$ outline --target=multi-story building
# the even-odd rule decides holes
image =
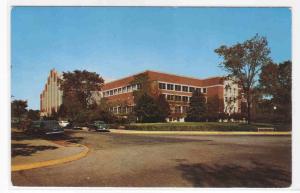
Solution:
[[[63,101],[62,100],[63,93],[59,88],[59,79],[61,79],[61,75],[54,69],[52,69],[47,79],[47,81],[41,94],[40,95],[40,108],[41,116],[50,116],[53,112],[57,112],[59,108]]]
[[[197,90],[201,92],[205,95],[206,99],[210,97],[217,96],[219,100],[223,103],[220,107],[220,112],[232,113],[236,113],[240,112],[240,102],[239,97],[240,89],[234,81],[221,77],[216,77],[201,79],[152,71],[147,71],[127,77],[104,84],[102,91],[102,97],[106,98],[111,105],[112,103],[111,111],[117,114],[125,115],[133,111],[134,101],[133,91],[137,90],[139,89],[137,84],[133,84],[135,75],[146,74],[152,88],[156,89],[159,93],[166,97],[171,109],[171,113],[167,120],[168,121],[174,121],[183,122],[188,108],[190,99],[194,91]]]
[[[122,116],[126,116],[133,111],[134,103],[133,91],[140,89],[138,84],[133,84],[135,77],[142,74],[147,75],[150,86],[155,92],[164,96],[170,105],[171,113],[167,120],[168,121],[174,121],[183,122],[186,116],[186,114],[192,94],[195,90],[202,92],[208,100],[211,97],[217,97],[220,102],[219,112],[232,113],[239,113],[241,110],[240,89],[236,83],[233,80],[222,77],[215,77],[203,79],[196,78],[153,71],[147,71],[113,81],[104,84],[101,92],[96,92],[92,94],[96,102],[99,102],[101,98],[105,98],[111,107],[110,110],[115,114]],[[53,112],[57,112],[60,106],[63,103],[62,99],[63,93],[59,88],[59,80],[63,78],[55,69],[51,70],[44,89],[40,96],[40,100],[41,114],[45,116],[50,116]]]

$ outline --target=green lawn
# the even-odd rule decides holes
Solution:
[[[130,130],[135,130],[156,131],[257,131],[257,127],[274,127],[276,131],[283,131],[290,130],[290,127],[287,125],[275,125],[264,123],[254,123],[249,125],[244,123],[230,123],[208,122],[184,122],[180,123],[179,122],[175,123],[137,123],[125,125],[125,129]]]

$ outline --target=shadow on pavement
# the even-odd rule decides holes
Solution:
[[[11,140],[18,141],[22,141],[18,143],[16,143],[12,142],[11,147],[11,155],[12,157],[19,156],[29,156],[39,151],[52,150],[56,149],[59,147],[48,145],[30,145],[36,143],[33,141],[41,139],[53,141],[53,142],[58,141],[63,141],[69,143],[77,143],[79,142],[84,138],[80,137],[74,137],[73,138],[72,133],[66,132],[63,134],[47,136],[45,135],[37,135],[39,134],[34,135],[30,135],[23,132],[16,132],[12,131],[11,136]],[[24,140],[30,140],[30,144],[29,145],[27,141],[22,142]]]
[[[19,156],[30,156],[35,153],[39,151],[52,150],[57,149],[57,147],[53,146],[48,146],[42,145],[38,146],[34,146],[26,144],[12,144],[11,147],[11,155],[12,157]]]
[[[61,135],[53,135],[45,136],[45,139],[55,141],[64,141],[68,143],[78,143],[84,139],[83,137],[76,137],[72,135],[74,133],[70,132],[66,132],[65,130],[65,133]]]
[[[183,178],[193,183],[194,187],[259,187],[287,187],[291,185],[291,173],[281,169],[275,166],[271,166],[263,163],[253,162],[254,167],[244,167],[234,164],[224,165],[214,164],[216,165],[196,164],[186,164],[180,163],[176,168],[182,172]]]

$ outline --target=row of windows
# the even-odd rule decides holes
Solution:
[[[109,108],[110,112],[114,113],[115,114],[124,114],[128,113],[133,112],[133,108],[132,106],[128,106],[120,107],[122,106],[119,106],[115,107],[111,107]]]
[[[202,88],[202,89],[197,87],[185,86],[175,84],[163,83],[159,83],[159,89],[166,90],[172,90],[186,92],[194,92],[195,90],[199,92],[205,93],[207,92],[207,88]]]
[[[106,97],[120,94],[125,93],[131,92],[136,90],[140,89],[140,85],[139,84],[135,84],[133,85],[129,85],[122,87],[118,88],[105,91],[103,91],[103,97]]]
[[[162,95],[165,96],[166,99],[170,101],[178,101],[189,102],[189,101],[191,97],[187,96],[174,95],[164,94]]]

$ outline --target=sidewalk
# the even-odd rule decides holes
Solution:
[[[289,131],[262,131],[258,132],[246,131],[152,131],[132,130],[127,130],[115,129],[111,129],[109,130],[113,133],[126,134],[151,134],[155,135],[156,134],[175,135],[291,135],[291,132]]]
[[[67,143],[61,140],[55,140],[51,141],[39,138],[35,138],[30,136],[28,136],[21,132],[14,129],[12,129],[11,152],[11,158],[12,170],[15,171],[26,169],[30,169],[40,167],[63,163],[75,160],[85,156],[88,152],[88,148],[84,146],[72,143]]]

